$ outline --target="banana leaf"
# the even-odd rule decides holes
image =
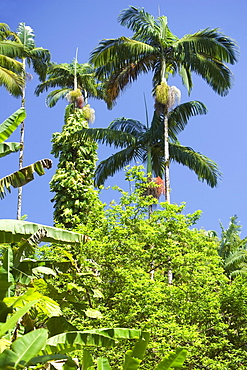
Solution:
[[[48,339],[45,347],[40,353],[40,355],[60,353],[67,353],[72,351],[81,349],[83,345],[91,346],[112,347],[117,339],[128,339],[139,338],[141,334],[140,330],[121,328],[106,329],[97,329],[85,331],[76,331],[59,334]]]
[[[24,108],[20,108],[9,117],[1,124],[0,125],[0,143],[3,143],[16,129],[20,124],[26,117],[26,113]]]
[[[6,191],[11,192],[11,187],[17,188],[25,185],[34,179],[34,175],[35,171],[39,176],[41,176],[45,174],[44,168],[49,169],[52,167],[52,161],[49,159],[42,159],[13,173],[0,179],[0,198],[2,198],[3,199],[6,195]]]
[[[25,221],[10,219],[2,219],[0,222],[0,243],[18,243],[24,239],[28,239],[33,235],[39,230],[46,230],[46,236],[43,237],[42,241],[47,242],[63,244],[78,244],[83,243],[90,239],[87,236],[77,233],[53,227],[34,223]]]

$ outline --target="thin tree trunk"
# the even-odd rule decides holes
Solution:
[[[74,90],[77,90],[78,86],[77,81],[77,71],[78,55],[78,47],[76,50],[76,54],[74,66]]]
[[[169,150],[168,131],[168,116],[166,112],[164,120],[164,151],[165,169],[165,198],[166,202],[170,203],[170,175],[169,164],[170,160],[169,155]]]
[[[23,168],[24,150],[24,137],[25,127],[25,123],[24,120],[21,124],[20,133],[20,141],[21,147],[20,145],[19,160],[19,170]],[[20,220],[21,218],[22,204],[22,187],[19,187],[18,190],[17,209],[17,220]],[[25,92],[26,86],[24,82],[24,85],[22,89],[22,96],[21,107],[25,107]],[[25,59],[23,59],[23,64],[24,76],[24,80],[25,78]]]

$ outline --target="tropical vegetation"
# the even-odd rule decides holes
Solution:
[[[103,40],[93,52],[89,63],[78,64],[78,48],[75,59],[71,64],[49,63],[50,51],[35,46],[33,30],[22,22],[15,34],[5,23],[0,25],[0,82],[14,96],[22,96],[22,107],[0,125],[0,157],[19,151],[23,148],[23,139],[19,143],[5,142],[27,116],[24,106],[25,92],[26,62],[31,65],[41,80],[35,91],[37,95],[50,89],[46,102],[52,108],[60,99],[67,98],[62,130],[52,135],[52,153],[58,160],[57,169],[50,183],[54,205],[54,227],[19,219],[0,219],[0,369],[56,369],[59,364],[63,369],[106,370],[114,369],[135,370],[141,368],[145,370],[191,369],[234,370],[247,368],[247,358],[245,347],[247,339],[246,238],[241,238],[237,216],[231,217],[228,228],[220,224],[222,232],[220,236],[212,230],[197,229],[196,225],[201,213],[186,214],[184,205],[169,204],[169,161],[173,160],[186,166],[212,187],[216,186],[220,176],[218,165],[202,154],[180,144],[177,137],[192,116],[206,113],[206,106],[198,101],[178,104],[179,90],[173,86],[168,86],[168,78],[178,72],[189,92],[192,87],[192,73],[197,72],[219,95],[225,95],[231,87],[232,74],[226,65],[236,62],[236,43],[216,29],[206,29],[179,39],[171,33],[164,15],[155,19],[143,9],[130,7],[120,13],[119,22],[134,32],[133,37]],[[111,109],[121,90],[141,74],[149,71],[153,72],[153,94],[155,98],[155,107],[151,124],[123,117],[116,119],[105,129],[90,129],[89,124],[95,119],[95,113],[88,103],[89,98],[103,99]],[[4,197],[11,187],[20,187],[32,180],[34,172],[41,176],[51,165],[51,160],[45,158],[0,179],[0,198]],[[106,191],[102,185],[108,177],[131,163],[133,159],[147,164],[146,169],[142,166],[127,167],[125,177],[129,184],[129,192],[113,186],[119,200],[105,205],[100,200],[100,191]],[[107,144],[121,150],[99,164],[97,168],[97,142]],[[166,192],[166,202],[160,202],[159,195]],[[94,190],[94,177],[99,189]],[[164,188],[162,180],[164,173],[166,182]]]

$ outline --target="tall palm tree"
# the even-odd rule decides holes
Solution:
[[[167,82],[170,75],[180,74],[183,83],[190,93],[192,86],[192,71],[200,75],[215,92],[223,96],[227,94],[232,84],[232,74],[226,63],[235,64],[237,57],[237,49],[235,41],[221,33],[216,29],[205,29],[192,34],[185,35],[180,39],[171,32],[168,26],[167,17],[161,16],[156,19],[142,8],[141,9],[131,6],[120,13],[119,22],[134,32],[133,38],[123,37],[115,39],[103,39],[92,53],[90,60],[97,69],[96,74],[100,80],[108,81],[106,88],[107,99],[109,103],[114,102],[121,91],[129,84],[137,79],[140,74],[144,73],[153,72],[153,93],[156,97],[156,108],[162,112],[164,120],[164,152],[166,199],[170,202],[169,150],[168,131],[168,113],[172,107],[177,93],[177,88],[168,86]]]
[[[163,121],[163,116],[155,112],[150,128],[139,121],[122,117],[114,120],[106,129],[100,128],[83,129],[74,135],[86,138],[90,137],[100,143],[102,143],[122,149],[101,162],[96,169],[95,178],[95,186],[103,185],[105,181],[109,176],[113,176],[116,172],[122,169],[133,160],[140,161],[147,164],[147,174],[151,173],[158,177],[162,177],[164,172],[165,164],[164,156]],[[186,166],[196,173],[199,179],[208,183],[212,187],[216,187],[220,174],[217,164],[205,156],[195,151],[189,147],[182,146],[177,139],[177,134],[183,130],[186,126],[190,117],[201,114],[206,114],[207,109],[203,103],[196,101],[191,101],[178,106],[169,113],[168,117],[169,125],[169,143],[170,159]]]
[[[52,64],[49,68],[47,72],[47,80],[38,85],[34,93],[38,96],[41,92],[48,91],[49,88],[59,87],[59,89],[54,90],[49,93],[46,99],[46,103],[48,107],[53,107],[61,99],[67,98],[69,93],[73,90],[75,91],[79,89],[84,100],[88,97],[96,97],[101,98],[103,93],[102,91],[101,84],[98,84],[95,77],[95,71],[90,63],[79,64],[76,57],[72,63]]]
[[[25,81],[22,87],[21,102],[21,107],[25,107],[26,83],[26,79],[27,75],[26,70],[26,66],[32,67],[34,71],[38,76],[41,82],[45,79],[48,66],[50,62],[50,52],[46,49],[41,48],[43,47],[36,47],[35,42],[35,36],[33,31],[31,27],[24,24],[26,23],[20,23],[17,30],[16,37],[17,42],[23,47],[25,51],[25,55],[21,57],[21,60],[23,69],[22,76],[24,81]],[[21,147],[19,155],[19,170],[23,169],[24,143],[24,139],[25,123],[23,119],[20,131],[20,141]],[[17,219],[21,219],[22,195],[22,187],[19,187],[18,190],[17,213]]]
[[[8,25],[4,23],[0,23],[0,85],[5,87],[9,93],[16,97],[21,96],[24,82],[22,75],[23,71],[23,67],[21,62],[16,60],[15,58],[22,58],[25,53],[24,47],[17,42],[16,41],[14,34],[10,29]]]

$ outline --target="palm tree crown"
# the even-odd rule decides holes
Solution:
[[[169,75],[179,73],[184,84],[190,93],[192,86],[192,72],[199,74],[218,94],[223,95],[227,94],[232,84],[232,73],[226,65],[226,63],[233,64],[237,61],[237,49],[236,42],[223,34],[217,29],[205,29],[192,34],[185,35],[180,39],[171,32],[168,26],[167,17],[161,16],[156,19],[150,14],[141,9],[131,6],[120,13],[119,20],[120,24],[125,26],[134,32],[133,38],[122,37],[115,39],[110,39],[102,40],[91,54],[91,61],[97,69],[97,74],[99,78],[108,80],[108,98],[112,101],[116,99],[120,91],[124,89],[126,85],[137,79],[140,74],[153,71],[153,86],[154,88],[167,78]]]
[[[147,163],[147,173],[151,173],[162,178],[165,166],[163,153],[164,147],[163,116],[155,112],[150,128],[139,121],[122,117],[114,120],[106,129],[100,128],[90,129],[85,129],[75,134],[75,136],[90,137],[98,142],[122,149],[101,162],[96,169],[95,178],[95,186],[103,185],[107,178],[114,175],[118,171],[122,169],[133,160]],[[206,114],[207,109],[203,103],[197,101],[193,101],[179,105],[169,113],[169,139],[170,159],[186,166],[196,173],[201,182],[205,180],[212,188],[216,186],[220,177],[220,173],[217,165],[212,160],[188,147],[182,146],[177,139],[177,134],[182,131],[186,126],[190,117],[200,114]],[[149,152],[150,154],[150,163],[149,160]]]
[[[22,89],[24,84],[24,80],[22,76],[23,70],[23,64],[14,58],[22,58],[25,53],[24,47],[17,42],[15,33],[11,31],[8,25],[0,22],[0,85],[2,85],[6,88],[9,93],[16,97],[21,96],[22,94]]]
[[[101,84],[98,84],[95,75],[95,71],[91,65],[87,63],[79,64],[76,60],[71,63],[52,64],[48,70],[48,77],[46,81],[38,85],[35,91],[36,95],[48,90],[48,88],[59,87],[59,89],[54,90],[47,95],[46,102],[49,107],[53,107],[57,102],[58,100],[66,98],[67,94],[73,89],[75,88],[75,72],[76,74],[76,78],[77,88],[81,90],[85,98],[89,96],[98,97],[100,98],[102,94]]]
[[[17,29],[16,38],[17,42],[24,46],[25,50],[25,55],[22,59],[22,63],[25,60],[30,68],[31,65],[33,69],[38,76],[41,81],[45,81],[47,69],[50,63],[50,58],[51,56],[49,50],[45,49],[41,47],[36,47],[35,42],[35,35],[32,28],[24,23],[20,23]]]

